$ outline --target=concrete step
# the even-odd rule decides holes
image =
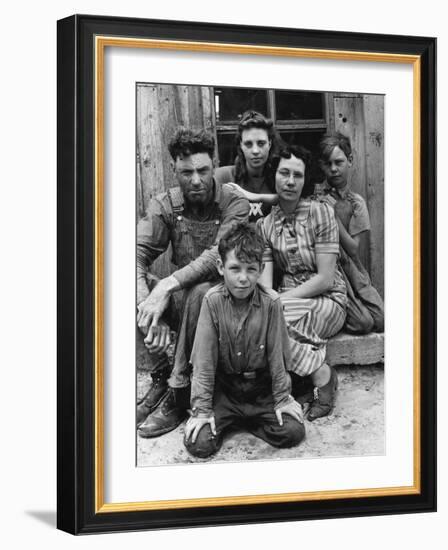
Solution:
[[[331,366],[340,365],[350,365],[354,366],[361,365],[371,365],[379,363],[384,363],[384,333],[373,333],[358,336],[342,332],[329,340],[327,347],[327,353],[326,360]],[[147,370],[147,353],[141,339],[137,338],[137,370]],[[170,350],[171,356],[173,350]]]
[[[329,340],[327,347],[326,362],[332,366],[339,365],[370,365],[378,363],[384,363],[384,333],[370,333],[366,335],[353,335],[342,332]]]

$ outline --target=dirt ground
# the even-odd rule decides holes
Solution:
[[[154,439],[144,439],[137,436],[137,466],[148,466],[198,462],[236,462],[250,460],[261,460],[326,457],[379,455],[385,454],[384,411],[384,370],[382,364],[372,366],[362,366],[338,367],[339,387],[335,408],[331,416],[306,423],[306,438],[299,446],[291,449],[277,449],[247,432],[237,431],[228,433],[219,452],[213,457],[206,459],[197,459],[188,454],[183,444],[185,422],[172,432]],[[138,397],[144,394],[150,383],[150,378],[145,372],[138,372]]]

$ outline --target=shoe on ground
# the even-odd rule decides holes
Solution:
[[[314,388],[314,398],[307,412],[307,418],[309,421],[313,421],[319,418],[329,415],[332,411],[334,407],[335,397],[338,385],[338,378],[335,370],[330,366],[331,373],[329,382],[324,386],[320,388]]]
[[[136,422],[138,428],[146,419],[150,413],[154,411],[168,391],[168,374],[162,371],[157,373],[152,374],[152,384],[148,391],[137,405]]]
[[[170,387],[158,406],[146,419],[144,423],[139,426],[138,433],[140,437],[147,438],[157,437],[173,430],[186,418],[187,414],[186,409],[179,407],[176,403],[175,394],[175,390]]]

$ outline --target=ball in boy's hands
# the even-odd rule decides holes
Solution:
[[[198,435],[201,429],[207,424],[209,423],[212,434],[216,437],[216,431],[215,420],[214,416],[206,417],[199,417],[191,416],[186,424],[185,431],[185,440],[189,440],[191,436],[191,443],[195,443]]]
[[[302,424],[304,422],[303,415],[303,410],[301,404],[296,401],[292,398],[287,404],[277,408],[275,411],[276,416],[280,426],[283,426],[283,419],[282,414],[288,414]]]

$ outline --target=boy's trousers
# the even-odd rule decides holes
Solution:
[[[190,441],[184,441],[186,448],[192,455],[203,458],[211,455],[218,451],[222,444],[224,432],[230,427],[241,428],[264,440],[272,446],[286,448],[298,445],[306,435],[304,425],[287,414],[283,414],[283,426],[279,425],[275,412],[272,394],[272,384],[270,375],[264,371],[252,371],[248,373],[217,376],[217,384],[215,392],[213,409],[216,429],[216,436],[213,435],[208,424],[201,429],[194,445]]]

